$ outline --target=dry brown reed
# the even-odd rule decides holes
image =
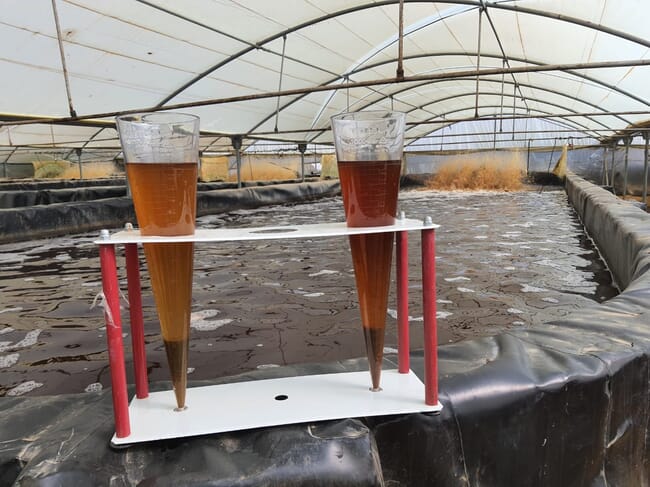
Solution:
[[[521,155],[517,153],[513,155],[509,154],[506,158],[499,158],[500,153],[478,154],[459,156],[441,166],[436,173],[427,183],[428,189],[453,190],[478,190],[511,191],[523,189],[523,179],[525,175],[524,164]]]
[[[295,170],[274,164],[270,163],[258,162],[252,164],[249,162],[242,162],[242,166],[240,172],[242,181],[258,181],[279,180],[294,179],[300,176]],[[237,177],[235,173],[229,176],[230,181],[236,181]]]

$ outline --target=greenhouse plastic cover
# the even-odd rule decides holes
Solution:
[[[0,125],[0,146],[47,144],[89,148],[120,147],[112,123],[115,112],[168,107],[200,115],[203,151],[230,146],[229,134],[314,143],[331,143],[330,117],[339,112],[390,108],[407,112],[409,140],[414,140],[455,121],[489,117],[526,116],[548,117],[593,136],[606,135],[646,119],[650,100],[650,42],[647,37],[650,2],[638,0],[597,0],[574,2],[559,0],[470,0],[435,2],[403,1],[403,81],[395,82],[399,56],[399,1],[344,0],[275,2],[264,0],[230,1],[115,0],[107,3],[90,0],[6,0],[0,21],[1,119],[11,124]],[[84,124],[33,124],[34,119],[65,119],[73,115],[84,119]],[[320,86],[336,87],[350,82],[352,87],[292,94],[291,90],[319,90]],[[525,70],[512,73],[498,72],[503,68]],[[353,85],[377,80],[367,86]],[[253,100],[232,99],[253,96]]]

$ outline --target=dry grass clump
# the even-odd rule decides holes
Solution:
[[[453,190],[480,190],[511,191],[523,189],[523,179],[525,175],[524,165],[517,155],[507,160],[497,160],[489,157],[457,158],[444,164],[427,183],[428,189]]]
[[[242,181],[258,181],[279,180],[294,179],[299,177],[299,173],[295,170],[271,163],[259,162],[252,163],[243,161],[240,172]],[[232,174],[228,177],[230,181],[236,181],[237,177],[236,174]]]
[[[35,161],[32,163],[34,167],[34,177],[38,179],[81,179],[81,175],[85,179],[110,178],[120,171],[113,162],[93,162],[83,163],[82,174],[80,172],[78,164],[70,162],[66,160],[55,159],[53,160],[47,160]]]
[[[91,162],[89,163],[83,163],[82,173],[83,179],[92,179],[109,178],[114,176],[121,171],[117,168],[115,164],[111,162]],[[64,179],[78,179],[81,177],[78,164],[73,164],[64,171],[60,177]]]

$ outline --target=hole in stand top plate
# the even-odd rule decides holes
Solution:
[[[280,394],[275,396],[275,400],[279,401],[283,401],[288,399],[288,396],[284,394]]]

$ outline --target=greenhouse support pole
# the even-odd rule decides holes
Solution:
[[[304,182],[305,178],[305,152],[307,147],[307,143],[299,143],[298,145],[298,149],[300,153],[301,157],[301,182]]]
[[[625,137],[625,145],[624,168],[623,190],[622,194],[624,199],[627,195],[628,174],[629,154],[629,150],[631,141],[631,137]]]
[[[474,118],[478,119],[479,115],[478,111],[479,105],[479,92],[480,70],[481,48],[482,17],[483,13],[484,7],[478,9],[479,16],[478,19],[478,30],[477,39],[478,39],[476,68],[475,103],[475,109]]]
[[[612,146],[612,150],[611,165],[610,169],[611,173],[610,180],[610,185],[611,183],[613,193],[615,194],[614,180],[615,170],[615,155],[617,146],[615,142]]]
[[[645,148],[643,152],[643,203],[648,209],[648,138],[650,138],[650,133],[649,135],[647,131],[643,133],[643,138],[645,141]]]
[[[608,184],[608,179],[607,181],[608,176],[607,163],[607,146],[604,147],[603,160],[602,173],[601,186],[607,186]]]
[[[237,187],[240,188],[242,187],[241,174],[241,159],[242,135],[236,135],[231,137],[231,143],[234,149],[235,149],[236,163],[237,183]]]
[[[83,174],[81,158],[82,149],[80,148],[76,148],[75,151],[77,156],[79,169],[79,176],[82,181],[83,179]]]
[[[530,173],[530,154],[531,144],[531,140],[529,137],[527,145],[527,175],[531,174]]]

